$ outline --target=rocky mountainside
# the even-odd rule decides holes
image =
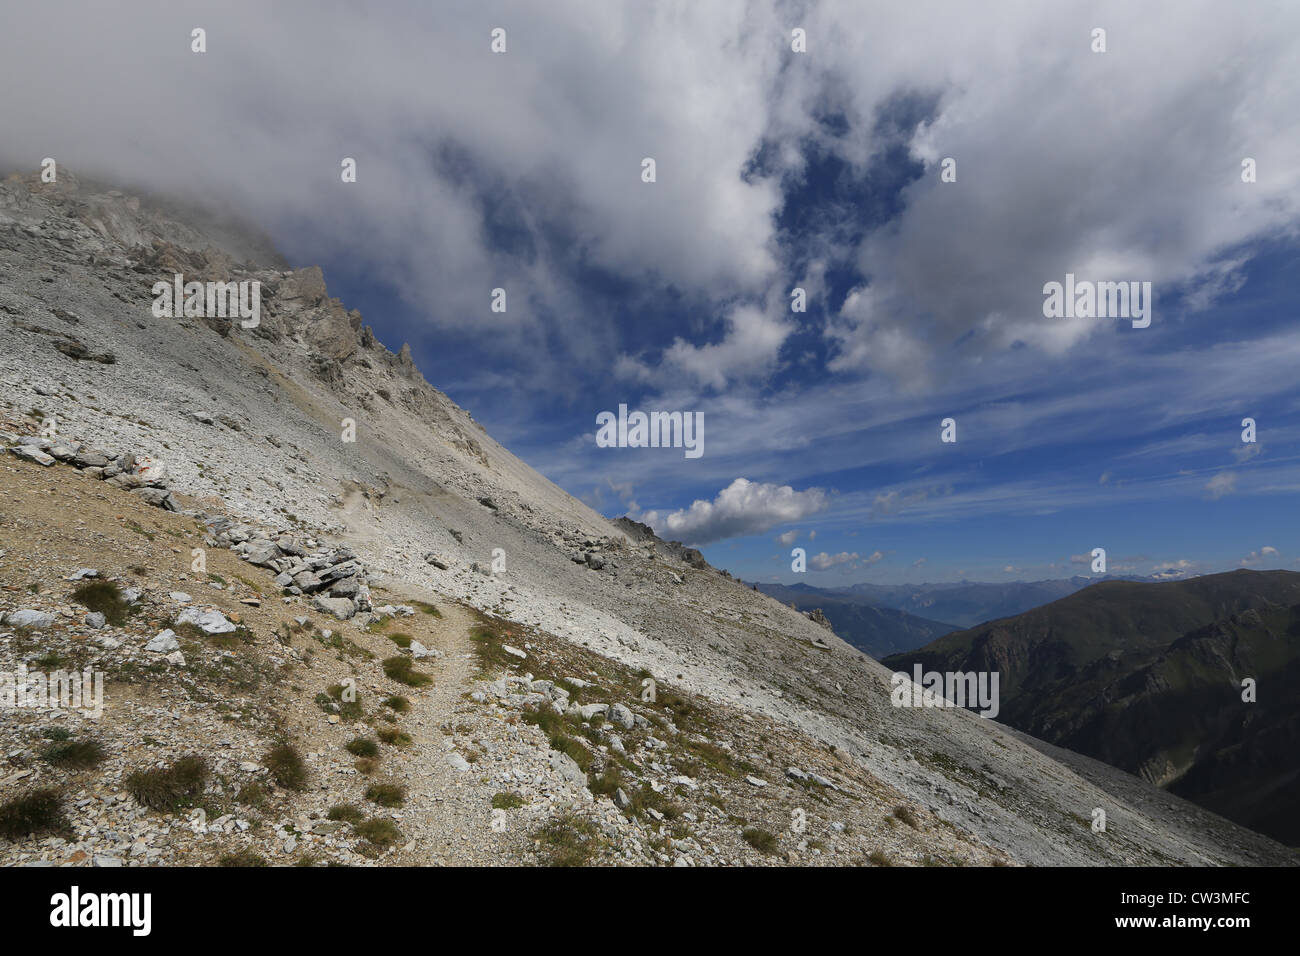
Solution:
[[[1003,689],[1002,720],[1030,734],[1116,766],[1294,846],[1300,838],[1292,810],[1300,793],[1300,763],[1291,744],[1300,728],[1300,696],[1294,689],[1300,673],[1300,573],[1239,571],[1170,583],[1102,582],[1035,611],[946,636],[921,649],[892,656],[885,663],[902,669],[999,670]],[[1257,700],[1243,702],[1243,679],[1255,680]]]
[[[957,709],[892,707],[889,671],[813,620],[708,566],[698,554],[600,516],[515,458],[418,372],[406,347],[392,353],[327,287],[319,269],[288,269],[264,241],[202,213],[74,180],[62,171],[57,185],[14,175],[0,183],[0,425],[8,449],[0,473],[0,672],[77,665],[105,675],[103,717],[26,709],[0,724],[0,860],[21,863],[292,861],[435,863],[574,862],[667,864],[1250,864],[1294,862],[1290,850],[1117,771],[1077,770],[994,723]],[[179,273],[191,281],[261,282],[261,320],[255,329],[221,318],[155,316],[152,288]],[[1094,808],[1106,810],[1106,831],[1091,829]]]

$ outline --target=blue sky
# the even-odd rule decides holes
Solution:
[[[264,227],[296,264],[321,264],[331,289],[395,350],[408,341],[421,370],[517,455],[608,516],[631,513],[746,579],[813,582],[1037,579],[1088,572],[1082,557],[1103,546],[1116,573],[1300,566],[1295,497],[1300,487],[1300,335],[1294,298],[1300,245],[1300,9],[1259,2],[1039,4],[750,2],[488,3],[395,3],[362,13],[346,4],[224,7],[143,1],[130,15],[52,4],[15,14],[0,43],[0,88],[14,90],[51,60],[74,65],[47,77],[41,98],[6,99],[1,162],[24,169],[51,154],[72,170],[231,207]],[[1149,329],[1122,320],[1044,318],[1042,286],[1065,278],[1151,281],[1156,301]],[[679,449],[596,448],[596,414],[619,408],[704,413],[704,456],[687,460]],[[196,116],[183,136],[159,134],[165,116]],[[189,29],[208,29],[208,53],[189,52]],[[358,182],[340,183],[339,160],[357,158]],[[791,547],[809,554],[807,575],[790,573]],[[944,417],[957,420],[957,444],[938,441]],[[507,29],[507,53],[490,52],[490,30]],[[1257,419],[1258,443],[1240,442],[1244,416]],[[807,312],[790,312],[792,288],[807,290]],[[507,312],[488,310],[495,287],[507,289]],[[642,158],[656,159],[657,182],[641,182]],[[1241,181],[1243,158],[1257,161],[1256,182]],[[793,28],[806,31],[807,53],[791,50]],[[956,182],[941,180],[944,158],[956,159]],[[1093,51],[1095,28],[1106,29],[1107,51]]]

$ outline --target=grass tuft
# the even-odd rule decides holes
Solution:
[[[30,834],[69,832],[70,826],[62,810],[59,790],[53,788],[37,788],[0,804],[0,837],[16,841]]]
[[[129,605],[122,596],[120,589],[115,582],[104,580],[94,580],[81,585],[72,592],[72,599],[90,610],[102,613],[109,624],[120,626],[125,623],[129,610]]]
[[[308,774],[306,765],[301,754],[293,744],[282,743],[269,750],[263,759],[271,775],[279,786],[292,790],[302,790],[306,786]]]
[[[188,755],[179,759],[169,766],[131,772],[125,780],[125,789],[142,805],[158,811],[169,812],[192,806],[203,790],[208,778],[209,770],[206,760],[198,755]]]

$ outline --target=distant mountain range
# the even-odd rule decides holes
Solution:
[[[858,649],[877,659],[924,645],[938,637],[958,629],[954,625],[913,615],[895,608],[878,606],[857,595],[847,595],[799,584],[792,586],[759,584],[759,590],[786,604],[793,604],[797,609],[807,612],[820,608],[835,634]]]
[[[1068,595],[1092,583],[1097,579],[1078,576],[1067,579],[1024,582],[989,583],[971,582],[907,585],[859,584],[842,588],[820,588],[801,583],[792,585],[759,584],[758,589],[805,612],[820,607],[837,635],[877,659],[921,646],[944,634],[990,620],[1017,614]]]
[[[1300,573],[1241,570],[1172,582],[1104,580],[1032,611],[942,636],[924,647],[885,658],[885,666],[910,672],[915,664],[939,672],[999,671],[1001,696],[999,720],[1034,736],[1129,771],[1228,818],[1291,845],[1300,844],[1300,752],[1295,745],[1300,736]],[[1242,702],[1244,678],[1257,682],[1257,702]]]

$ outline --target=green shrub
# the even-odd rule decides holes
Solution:
[[[533,838],[541,844],[544,861],[549,866],[568,867],[584,866],[589,864],[595,852],[601,844],[596,826],[591,821],[571,813],[565,813],[552,819],[533,834]]]

